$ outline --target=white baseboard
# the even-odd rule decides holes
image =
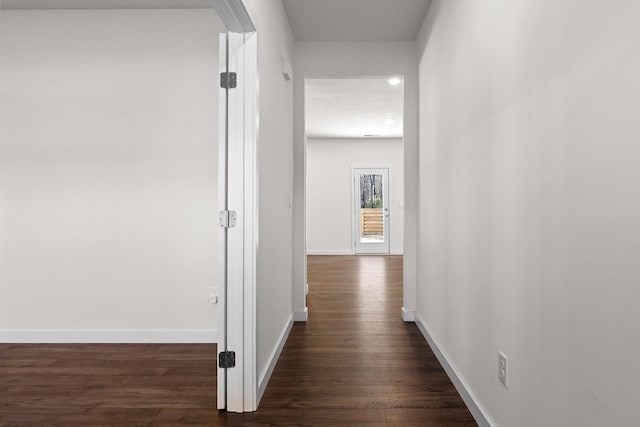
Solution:
[[[336,256],[345,255],[356,255],[355,251],[351,250],[325,250],[307,249],[307,255],[332,255]],[[405,251],[401,250],[391,250],[389,255],[403,255]]]
[[[218,343],[218,330],[8,330],[0,331],[0,343]]]
[[[286,342],[293,325],[294,316],[292,312],[276,346],[273,350],[269,358],[269,362],[259,377],[257,401],[259,403],[266,389],[268,383]]]
[[[354,255],[354,251],[350,250],[325,250],[307,249],[307,255]]]
[[[403,321],[406,322],[414,322],[415,320],[415,310],[406,310],[403,306],[401,309],[401,316]]]
[[[437,341],[432,337],[424,323],[416,312],[415,317],[415,322],[432,350],[465,403],[478,425],[482,427],[490,427],[495,425],[480,404],[478,399],[467,385],[463,378],[452,363],[447,355]]]
[[[293,316],[293,321],[296,322],[306,322],[308,319],[308,307],[306,307],[302,310],[298,310],[294,311]]]

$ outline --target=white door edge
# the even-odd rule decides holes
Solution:
[[[226,230],[219,226],[217,235],[218,241],[218,261],[217,265],[218,271],[218,335],[217,348],[218,352],[226,348],[227,337],[226,330],[226,315],[225,311],[227,307],[226,287],[224,285],[226,281],[226,265],[227,261],[226,252]],[[225,124],[227,119],[226,104],[226,98],[223,96],[219,96],[219,128],[218,132],[219,136],[218,149],[218,210],[225,210],[226,202],[227,187],[226,166],[226,128]],[[217,362],[217,409],[226,409],[226,371],[218,367]],[[226,54],[227,46],[227,38],[226,34],[221,34],[219,38],[219,70],[226,70],[227,64]],[[217,80],[219,76],[213,76]],[[216,354],[216,362],[219,356]]]
[[[228,209],[236,213],[236,226],[228,229],[220,228],[219,261],[221,286],[219,286],[219,332],[218,353],[227,349],[236,353],[236,364],[234,368],[224,369],[218,367],[217,407],[232,412],[251,412],[257,409],[257,385],[255,276],[257,251],[257,120],[258,102],[257,37],[252,21],[242,0],[214,0],[213,5],[226,27],[234,32],[229,32],[221,37],[220,48],[228,46],[228,62],[221,56],[220,72],[226,70],[237,73],[237,87],[228,91],[228,102],[223,95],[220,102],[221,117],[227,111],[226,124],[221,120],[220,139],[220,168],[221,184],[219,200],[220,210]],[[225,137],[229,142],[225,150]]]

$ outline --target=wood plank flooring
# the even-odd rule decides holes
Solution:
[[[399,315],[402,302],[402,256],[309,256],[308,263],[310,316],[308,323],[295,324],[257,413],[229,414],[215,410],[215,345],[22,345],[0,344],[0,426],[147,425],[312,426],[475,426],[473,419],[415,325],[402,322]]]

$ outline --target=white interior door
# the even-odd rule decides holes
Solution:
[[[219,306],[218,323],[217,359],[221,352],[228,350],[227,327],[227,314],[228,308],[227,299],[227,228],[220,225],[218,232],[218,271],[219,279],[218,300]],[[228,201],[228,179],[227,175],[228,151],[228,140],[227,136],[228,116],[227,106],[228,102],[227,95],[227,90],[221,88],[219,99],[219,154],[218,163],[219,179],[218,206],[220,211],[227,211]],[[217,409],[227,409],[227,370],[217,360]],[[221,73],[228,71],[227,34],[221,34],[219,40],[219,69]]]
[[[220,270],[219,302],[217,407],[232,412],[248,412],[257,410],[256,337],[255,314],[255,270],[257,247],[256,233],[257,207],[256,199],[257,105],[257,37],[254,26],[242,0],[214,0],[213,6],[229,31],[220,37],[220,78],[220,141],[219,148],[220,190],[219,204],[220,232],[219,262]]]
[[[356,254],[390,254],[389,223],[389,168],[353,168],[354,198],[354,245]]]

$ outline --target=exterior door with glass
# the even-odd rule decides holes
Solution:
[[[390,254],[389,227],[389,168],[353,168],[354,194],[354,248],[356,254]]]

